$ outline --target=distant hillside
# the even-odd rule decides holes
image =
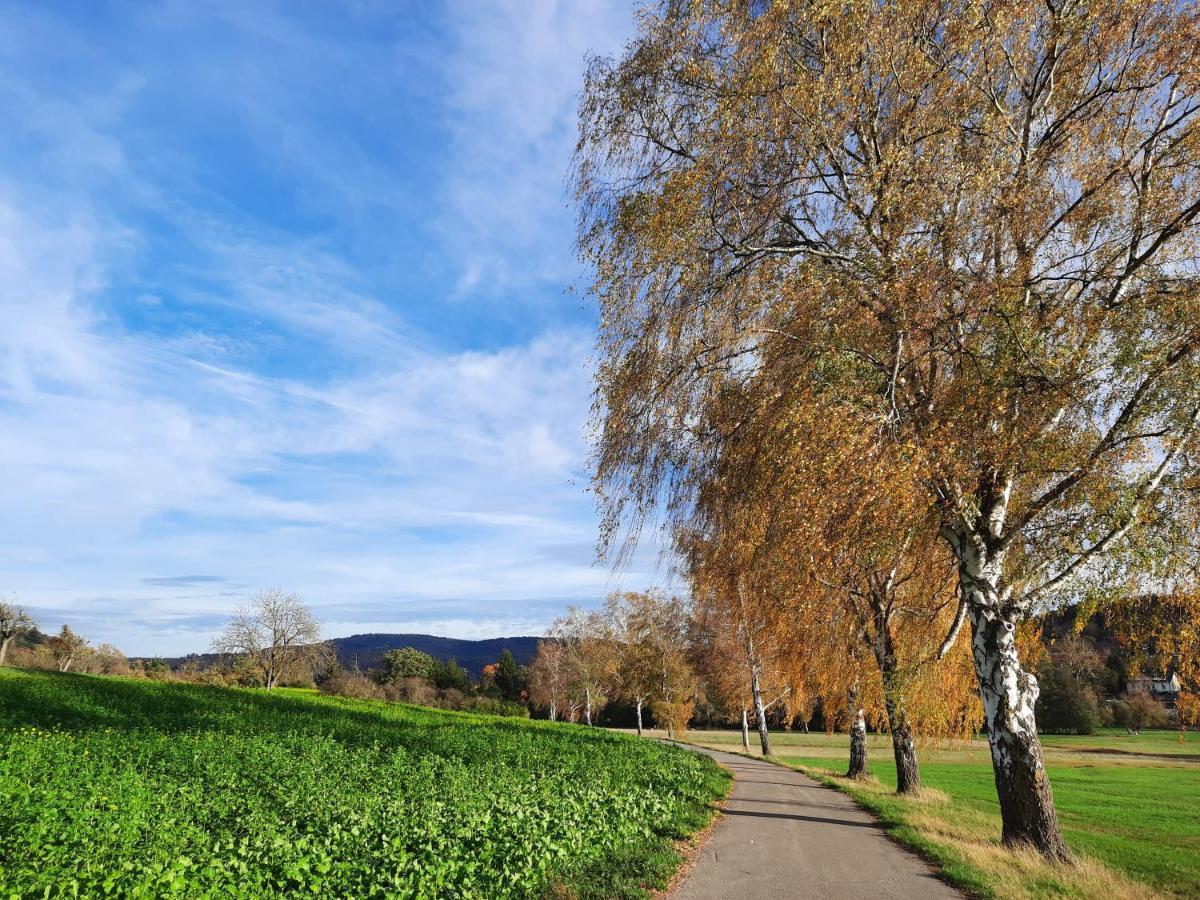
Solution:
[[[375,667],[380,657],[389,650],[405,647],[412,647],[441,660],[454,659],[475,678],[484,666],[497,660],[505,647],[510,651],[519,665],[527,665],[533,660],[540,637],[522,636],[480,640],[457,639],[421,634],[361,634],[330,640],[343,666],[350,667],[356,662],[363,669]]]
[[[376,667],[383,654],[392,649],[412,647],[443,661],[454,658],[473,678],[477,678],[484,665],[497,661],[504,648],[508,648],[519,665],[527,665],[533,660],[540,637],[522,636],[480,640],[457,639],[423,634],[395,634],[379,633],[354,635],[330,640],[342,665],[349,668],[355,665],[364,670]],[[219,662],[219,656],[209,653],[165,659],[169,665],[176,668],[192,658],[202,666]]]

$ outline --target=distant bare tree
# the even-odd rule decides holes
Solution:
[[[266,688],[273,689],[285,673],[305,669],[313,671],[328,663],[332,657],[332,651],[328,644],[321,641],[321,625],[298,595],[278,589],[266,589],[252,596],[247,607],[238,609],[212,647],[215,652],[248,657],[261,670]]]
[[[13,638],[19,634],[34,627],[34,623],[23,608],[13,603],[0,601],[0,666],[4,664],[9,645]]]
[[[536,655],[530,668],[530,696],[533,704],[547,709],[549,719],[553,721],[569,706],[567,683],[568,679],[566,654],[561,643],[553,640],[540,640],[538,644]]]
[[[58,666],[60,672],[67,672],[72,664],[89,650],[88,641],[71,630],[65,623],[58,634],[48,641],[53,658]]]

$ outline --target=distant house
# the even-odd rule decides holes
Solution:
[[[1140,692],[1145,693],[1155,699],[1168,704],[1174,704],[1178,699],[1181,687],[1178,677],[1174,674],[1166,678],[1160,678],[1141,676],[1129,679],[1127,683],[1128,692]]]

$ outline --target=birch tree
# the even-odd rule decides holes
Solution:
[[[565,651],[561,644],[554,640],[542,640],[538,642],[536,654],[530,668],[530,698],[533,703],[547,710],[549,719],[554,722],[568,707],[567,696],[568,692]]]
[[[550,631],[552,637],[561,644],[564,657],[569,705],[582,710],[585,724],[593,726],[595,718],[607,703],[613,691],[618,661],[613,640],[602,613],[571,607],[566,615],[555,622]]]
[[[713,521],[706,522],[707,533],[681,528],[676,542],[687,563],[693,597],[702,632],[712,641],[707,653],[716,660],[711,667],[720,672],[718,683],[736,683],[740,671],[742,690],[723,689],[725,696],[740,696],[753,712],[762,756],[771,756],[768,715],[772,709],[805,690],[806,671],[816,663],[805,655],[811,649],[803,632],[808,622],[789,589],[792,579],[778,578],[769,563],[773,558],[768,545],[745,519],[739,527],[726,520],[719,525]],[[761,523],[764,519],[751,504],[735,507],[754,516]]]
[[[615,655],[614,678],[620,692],[634,704],[638,735],[644,731],[643,712],[648,704],[657,710],[655,718],[664,724],[670,734],[690,717],[696,684],[688,658],[688,611],[681,599],[649,591],[612,593],[606,600],[603,611]]]
[[[1023,668],[1014,637],[1019,621],[1091,580],[1131,571],[1153,580],[1152,560],[1175,553],[1170,514],[1196,501],[1184,487],[1195,466],[1200,405],[1200,290],[1194,271],[1200,210],[1200,143],[1197,136],[1199,24],[1195,5],[1151,0],[1042,3],[924,0],[895,4],[760,4],[729,0],[659,0],[620,60],[594,60],[582,96],[576,175],[582,257],[594,267],[601,310],[597,480],[607,511],[605,541],[616,547],[660,509],[673,516],[688,509],[690,473],[712,457],[711,437],[696,428],[708,403],[773,357],[801,384],[820,384],[832,394],[831,420],[894,444],[914,461],[910,477],[924,489],[956,571],[987,727],[1006,844],[1029,843],[1049,858],[1071,858],[1061,835],[1034,721],[1037,681]]]
[[[766,418],[764,430],[750,423],[733,445],[735,466],[741,477],[763,482],[777,530],[790,546],[780,548],[813,594],[809,607],[828,617],[829,639],[855,661],[858,675],[849,687],[852,746],[850,776],[866,774],[865,708],[876,697],[884,712],[893,747],[899,794],[919,790],[921,781],[916,749],[914,705],[962,707],[975,705],[954,678],[941,679],[940,689],[922,699],[914,688],[928,668],[937,666],[956,645],[964,620],[955,596],[952,559],[936,539],[936,524],[930,520],[924,492],[904,477],[907,463],[887,444],[879,445],[872,436],[831,427],[820,402],[815,399]],[[956,721],[952,716],[929,721],[928,736],[943,734],[940,724]],[[738,446],[753,446],[750,463],[736,460]],[[875,673],[861,671],[873,665]]]

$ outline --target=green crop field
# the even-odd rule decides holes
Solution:
[[[650,742],[574,726],[434,711],[384,702],[336,699],[301,691],[258,691],[0,669],[0,896],[65,896],[204,897],[297,895],[359,897],[535,897],[567,887],[579,896],[632,896],[670,876],[678,860],[673,841],[702,827],[729,781],[708,759]]]
[[[1043,736],[1045,756],[1064,833],[1073,850],[1153,891],[1168,895],[1200,897],[1200,733],[1159,731],[1133,736],[1114,728],[1089,736]],[[1004,857],[983,851],[986,844],[998,842],[1000,819],[987,744],[981,740],[935,743],[921,748],[923,784],[944,796],[943,800],[916,802],[894,797],[895,768],[887,735],[870,736],[871,772],[878,780],[879,788],[838,783],[895,826],[899,836],[942,862],[959,883],[986,896],[1095,896],[1095,889],[1080,889],[1071,872],[1042,872],[1030,866],[1003,873]],[[791,734],[771,735],[779,761],[816,773],[843,774],[847,763],[848,739],[844,734]],[[697,732],[690,736],[695,742],[727,750],[741,751],[740,732]],[[757,753],[757,735],[752,734],[752,745]]]

